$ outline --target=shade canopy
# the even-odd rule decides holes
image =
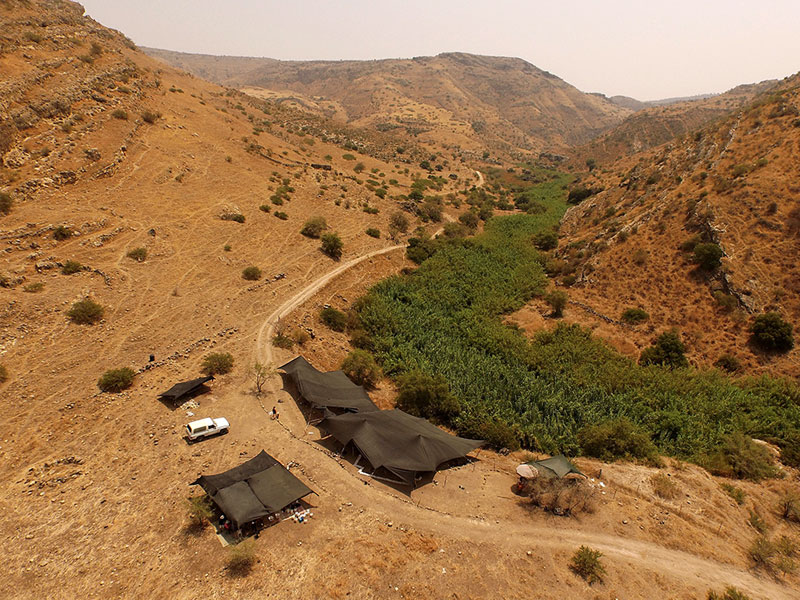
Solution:
[[[352,442],[363,456],[368,460],[374,469],[384,468],[411,485],[418,473],[435,471],[442,463],[462,457],[483,444],[482,440],[472,440],[451,435],[428,422],[398,409],[361,413],[347,413],[336,416],[328,416],[320,422],[320,427],[328,432],[341,443],[345,445]]]
[[[168,399],[174,402],[198,389],[207,382],[215,378],[212,376],[207,376],[176,384],[166,391],[159,394],[158,396],[162,398]]]
[[[559,455],[550,458],[538,461],[530,461],[521,465],[517,468],[517,473],[526,478],[531,478],[536,476],[540,476],[548,478],[562,478],[571,473],[577,474],[586,477],[563,455]],[[536,474],[531,473],[534,469]]]
[[[281,510],[296,501],[314,492],[292,474],[276,460],[264,451],[246,462],[223,473],[200,477],[191,484],[201,486],[225,515],[238,526],[251,521]]]
[[[355,384],[341,371],[335,371],[324,373],[317,370],[304,357],[298,357],[278,368],[286,372],[292,379],[302,397],[316,408],[324,409],[337,408],[360,413],[379,410],[369,397],[364,388]]]

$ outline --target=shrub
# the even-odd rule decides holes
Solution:
[[[223,250],[226,252],[230,252],[232,248],[230,244],[226,244],[223,246]]]
[[[53,231],[53,238],[58,241],[62,241],[68,239],[72,236],[72,231],[67,227],[62,225],[58,225]]]
[[[381,234],[379,229],[375,228],[367,228],[365,232],[368,236],[378,239],[380,238]]]
[[[488,414],[477,413],[466,416],[460,416],[456,423],[458,434],[464,437],[484,440],[489,446],[499,449],[519,450],[520,446],[520,433],[518,428]]]
[[[129,251],[126,256],[138,262],[144,262],[147,257],[147,249],[143,247],[139,247]]]
[[[75,324],[94,324],[98,322],[102,319],[104,312],[104,308],[99,304],[88,298],[74,303],[67,313],[67,315]]]
[[[128,120],[128,114],[125,110],[121,109],[115,109],[111,114],[112,117],[116,119],[123,120]]]
[[[288,336],[283,333],[278,333],[273,337],[272,342],[273,346],[284,349],[291,349],[294,344],[294,340]]]
[[[307,220],[303,226],[300,233],[305,236],[314,239],[319,239],[323,231],[328,228],[325,218],[320,216],[316,216]]]
[[[566,293],[556,289],[545,296],[545,301],[550,305],[553,310],[552,316],[558,318],[563,317],[563,311],[568,301],[568,297]]]
[[[288,215],[284,212],[280,212],[276,211],[277,212],[273,213],[275,217],[279,218],[281,220],[286,220],[288,219]]]
[[[749,549],[748,553],[755,566],[770,569],[772,566],[773,559],[777,551],[774,544],[764,536],[759,536],[753,543]]]
[[[23,291],[29,293],[38,293],[44,289],[44,282],[35,282],[26,285],[23,287]]]
[[[742,489],[727,483],[721,483],[720,486],[737,504],[741,506],[744,502],[746,497],[746,493]]]
[[[578,442],[584,454],[606,461],[611,461],[619,459],[630,460],[636,459],[654,463],[659,462],[656,448],[647,432],[624,417],[593,425],[588,425],[578,431]]]
[[[12,209],[13,205],[13,200],[10,194],[4,192],[0,192],[0,215],[6,215],[10,213]]]
[[[459,222],[472,230],[477,229],[480,220],[478,216],[474,213],[469,211],[462,213],[459,217]]]
[[[781,496],[778,507],[782,518],[795,523],[800,523],[800,497],[795,491],[788,491]]]
[[[707,600],[751,600],[751,598],[736,588],[729,585],[722,594],[718,594],[712,590],[708,591]]]
[[[626,323],[631,324],[635,324],[643,322],[649,320],[649,314],[641,308],[629,308],[624,310],[621,316],[621,320]]]
[[[567,202],[576,205],[589,197],[596,192],[590,188],[583,186],[579,186],[569,191]]]
[[[536,248],[543,251],[551,250],[556,248],[558,244],[558,234],[553,231],[547,231],[536,234],[533,239],[533,242]]]
[[[581,546],[571,558],[570,567],[575,573],[584,579],[590,584],[597,582],[602,582],[603,575],[607,572],[601,563],[600,558],[604,555],[599,551],[586,546]]]
[[[654,493],[658,496],[665,499],[675,499],[680,495],[676,484],[669,476],[663,473],[657,473],[652,476],[650,480]]]
[[[253,540],[248,539],[230,547],[227,564],[228,572],[232,575],[238,577],[243,577],[250,573],[256,561],[255,549]]]
[[[737,357],[726,352],[725,354],[721,355],[714,364],[717,367],[730,373],[734,373],[740,371],[742,367],[741,363]]]
[[[764,350],[787,351],[793,348],[794,343],[793,336],[793,325],[787,322],[777,312],[769,312],[756,316],[750,330],[752,335],[751,339],[755,345]]]
[[[780,471],[773,465],[769,450],[738,431],[726,437],[717,449],[705,457],[703,464],[712,474],[741,479],[756,481],[777,476]]]
[[[263,204],[259,206],[259,210],[260,210],[263,212],[268,213],[271,211],[271,207],[270,206],[266,204]]]
[[[342,155],[342,159],[344,160],[351,161],[356,160],[356,157],[354,155],[347,153]]]
[[[311,339],[309,333],[305,330],[300,328],[296,328],[291,332],[290,336],[293,341],[298,345],[302,346],[306,343]]]
[[[661,334],[655,341],[652,347],[647,348],[641,353],[639,361],[640,365],[656,365],[674,368],[680,368],[688,366],[688,361],[685,356],[686,347],[681,341],[677,331],[673,330]]]
[[[198,530],[202,528],[205,524],[213,515],[210,498],[206,495],[192,497],[186,500],[186,509],[189,520],[190,529]]]
[[[128,388],[131,386],[136,373],[130,367],[124,367],[117,369],[112,369],[105,372],[99,379],[97,383],[98,387],[104,392],[109,392],[116,393]]]
[[[78,261],[72,260],[67,260],[62,266],[61,273],[65,275],[70,275],[74,274],[78,272],[82,269],[82,265]]]
[[[561,516],[575,515],[582,512],[592,513],[595,509],[594,498],[595,489],[589,482],[583,479],[565,479],[542,477],[538,477],[530,480],[526,480],[518,491],[519,494],[529,498],[532,504],[552,513]]]
[[[150,111],[144,111],[142,114],[142,118],[145,122],[149,124],[153,124],[161,117],[161,113]]]
[[[201,370],[205,375],[210,376],[221,374],[227,374],[232,370],[234,362],[233,356],[229,353],[212,353],[205,356],[201,364]]]
[[[353,167],[354,172],[359,173],[363,172],[365,168],[365,166],[363,162],[359,162]]]
[[[4,365],[0,365],[0,384],[5,383],[8,379],[8,371],[7,369]]]
[[[649,254],[647,250],[640,248],[635,250],[632,256],[632,262],[638,266],[643,266],[646,264],[649,257]]]
[[[231,221],[239,223],[244,223],[246,219],[244,215],[239,213],[226,213],[220,216],[221,220]]]
[[[357,349],[350,352],[341,365],[341,369],[354,383],[367,387],[373,387],[381,377],[381,371],[371,354],[363,350]]]
[[[407,233],[409,226],[409,220],[404,214],[399,212],[395,212],[395,213],[391,215],[389,222],[391,227],[395,229],[401,233]]]
[[[694,260],[703,270],[709,271],[713,271],[721,266],[721,259],[723,255],[723,251],[719,245],[712,243],[699,243],[693,248]]]
[[[435,422],[447,424],[459,413],[460,408],[457,399],[451,394],[446,380],[441,375],[431,376],[416,371],[402,375],[398,380],[399,389],[397,399],[397,407],[404,411],[416,416],[430,419]]]
[[[763,535],[767,533],[768,529],[768,526],[766,522],[758,513],[751,510],[748,522],[757,532]]]
[[[343,242],[337,233],[333,232],[334,233],[327,233],[321,236],[321,251],[332,258],[337,260],[341,258],[343,247]]]
[[[93,56],[98,56],[102,55],[103,51],[102,46],[101,46],[96,42],[92,42],[90,48],[90,54]]]
[[[736,297],[730,294],[727,294],[721,291],[715,291],[713,295],[715,300],[720,308],[725,312],[729,313],[735,309],[738,305],[738,301]]]
[[[261,269],[255,266],[249,266],[242,270],[242,278],[249,281],[257,281],[262,277],[262,273]]]
[[[342,332],[345,331],[347,324],[347,315],[343,312],[331,307],[323,309],[320,313],[320,318],[323,323],[331,329],[338,332]]]
[[[369,351],[374,351],[374,344],[370,335],[364,329],[356,329],[350,333],[350,342],[353,347]]]

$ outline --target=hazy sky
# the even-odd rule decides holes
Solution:
[[[90,15],[103,24],[122,31],[140,45],[190,52],[268,57],[282,59],[364,59],[410,57],[453,51],[520,57],[560,77],[584,91],[626,95],[645,100],[723,91],[739,84],[784,77],[800,70],[800,0],[571,0],[505,0],[481,1],[459,0],[337,0],[80,0]]]

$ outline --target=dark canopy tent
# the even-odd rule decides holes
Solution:
[[[352,443],[370,463],[374,469],[384,468],[409,484],[413,484],[418,473],[435,471],[442,463],[462,457],[483,444],[480,440],[465,439],[447,433],[425,420],[409,415],[399,409],[352,414],[348,413],[336,416],[328,416],[320,423],[320,427],[328,432],[342,444]]]
[[[262,450],[257,456],[244,463],[225,472],[215,475],[201,476],[190,485],[200,485],[225,515],[238,527],[243,524],[278,511],[298,500],[314,492],[292,474],[275,459]]]
[[[338,408],[353,412],[363,413],[378,410],[362,386],[355,385],[342,371],[323,373],[314,368],[304,357],[298,357],[278,368],[286,372],[293,380],[303,398],[315,407],[321,409]]]
[[[201,388],[205,383],[214,379],[214,376],[207,376],[176,384],[168,390],[159,394],[158,397],[166,399],[175,402],[181,398],[188,395]]]
[[[536,469],[542,477],[551,478],[562,478],[571,473],[577,474],[585,477],[585,475],[581,472],[563,455],[558,455],[550,458],[538,461],[531,461],[524,464]]]

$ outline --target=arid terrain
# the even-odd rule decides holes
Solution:
[[[486,106],[465,93],[454,105],[415,104],[408,117],[466,132],[447,148],[434,136],[407,141],[401,154],[391,131],[356,129],[378,121],[343,101],[329,113],[257,98],[201,79],[146,55],[122,35],[84,16],[81,5],[63,0],[0,0],[0,189],[13,203],[0,220],[0,363],[8,375],[0,384],[0,405],[5,421],[0,446],[0,551],[4,557],[0,598],[552,598],[701,599],[732,584],[756,600],[800,598],[798,576],[754,569],[747,551],[756,535],[751,514],[758,513],[774,536],[799,534],[778,512],[778,498],[798,483],[795,469],[767,483],[734,482],[746,495],[739,505],[712,476],[696,465],[665,458],[664,468],[577,458],[593,487],[593,510],[570,518],[546,514],[512,492],[517,464],[532,455],[481,449],[466,463],[438,472],[431,482],[411,492],[365,476],[314,427],[306,426],[301,403],[273,372],[261,397],[255,395],[249,369],[258,360],[273,368],[301,353],[320,369],[336,369],[349,350],[347,337],[319,323],[319,310],[326,304],[345,309],[378,280],[412,266],[402,251],[416,226],[435,233],[458,212],[445,204],[442,224],[408,211],[409,232],[390,231],[390,221],[417,179],[429,175],[417,165],[435,149],[442,196],[483,184],[482,165],[453,146],[479,154],[516,136],[522,148],[583,142],[630,112],[601,99],[575,99],[565,83],[522,62],[512,64],[555,92],[542,103],[581,102],[586,115],[565,129],[558,120],[514,120],[531,108]],[[607,188],[567,213],[561,244],[599,236],[613,239],[592,258],[594,271],[569,289],[570,298],[616,317],[622,304],[642,304],[652,314],[653,331],[674,322],[695,338],[689,354],[698,364],[713,360],[722,347],[740,347],[748,371],[799,374],[796,352],[774,359],[745,351],[744,325],[714,308],[711,282],[693,279],[676,246],[685,238],[686,201],[709,191],[692,209],[720,236],[729,288],[757,309],[776,306],[797,320],[797,159],[800,130],[787,115],[770,116],[777,105],[797,107],[797,92],[790,80],[781,98],[747,110],[700,134],[585,176],[583,183]],[[225,471],[265,449],[312,488],[313,519],[273,526],[254,540],[257,563],[245,577],[227,569],[228,552],[209,525],[197,532],[188,526],[186,499],[200,492],[189,485],[199,475]],[[202,358],[211,351],[232,353],[235,368],[212,382],[210,392],[179,408],[159,401],[158,392],[199,375]],[[343,256],[335,261],[299,231],[310,216],[322,216],[343,242]],[[189,446],[181,434],[187,421],[205,416],[229,418],[231,434]],[[604,581],[590,585],[569,569],[570,556],[583,544],[603,552]],[[104,371],[123,366],[137,371],[133,386],[120,393],[101,393],[96,382]],[[90,326],[71,322],[66,311],[86,297],[103,306],[102,320]],[[397,65],[398,72],[437,69],[482,57],[451,55]],[[302,327],[315,336],[291,351],[272,347],[273,332]],[[714,191],[715,176],[763,158],[769,162],[742,175],[729,190]],[[668,475],[680,492],[669,500],[656,495],[651,479],[657,471]],[[393,383],[384,378],[372,396],[383,409],[394,405]],[[616,240],[603,222],[586,225],[610,206],[617,207]],[[652,331],[615,331],[627,344],[642,345]],[[642,271],[628,264],[632,249],[642,247],[650,257]],[[477,117],[497,139],[473,137]],[[242,278],[248,265],[262,269],[258,281]],[[354,86],[354,103],[370,103],[367,93]],[[400,82],[381,102],[399,101]],[[636,197],[620,183],[639,180]],[[639,227],[622,243],[618,231]],[[661,173],[657,184],[645,184],[652,171]],[[749,257],[734,249],[754,245]],[[267,417],[274,405],[281,419]]]

